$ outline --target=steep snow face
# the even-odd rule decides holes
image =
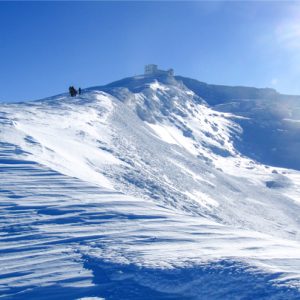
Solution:
[[[202,97],[217,110],[245,117],[237,120],[236,120],[243,129],[242,139],[235,141],[236,148],[243,154],[256,160],[262,163],[286,168],[290,168],[300,170],[300,157],[298,154],[300,150],[300,128],[299,124],[300,116],[300,97],[288,95],[278,94],[275,90],[267,88],[262,89],[246,87],[232,87],[207,84],[190,78],[180,77],[175,77],[182,82],[199,96]]]
[[[265,164],[272,165],[300,170],[300,159],[298,154],[300,150],[300,122],[300,99],[295,98],[294,100],[284,99],[280,99],[236,101],[229,103],[216,106],[215,108],[220,111],[229,112],[243,116],[245,118],[237,121],[243,129],[243,136],[242,140],[236,142],[236,147],[243,153]]]
[[[115,83],[105,87],[86,90],[83,95],[73,98],[64,95],[30,103],[1,105],[0,128],[1,152],[3,168],[1,189],[5,191],[5,206],[12,202],[14,206],[25,205],[35,214],[36,221],[31,224],[26,214],[23,219],[44,238],[55,235],[50,251],[64,252],[63,246],[57,250],[55,245],[66,245],[76,258],[79,254],[87,258],[88,263],[81,262],[79,257],[77,263],[96,272],[93,266],[102,264],[104,260],[113,265],[127,264],[155,268],[185,267],[205,262],[227,260],[239,261],[262,269],[267,272],[282,272],[280,280],[297,286],[300,275],[299,238],[300,219],[299,194],[300,173],[296,171],[269,167],[242,155],[235,147],[243,132],[240,123],[248,117],[212,109],[203,99],[174,78],[154,78],[142,76]],[[4,214],[11,227],[19,228],[9,205]],[[58,177],[53,187],[55,196],[41,193],[51,182],[51,176]],[[55,203],[55,213],[50,206],[56,195],[64,199],[63,203]],[[4,238],[3,252],[8,254],[12,246]],[[92,274],[87,270],[85,284],[90,287]],[[40,188],[33,188],[36,183],[33,174],[41,173],[38,180]],[[19,265],[22,254],[14,260],[12,256],[10,263]],[[5,179],[8,175],[11,182],[16,178],[17,185],[8,184]],[[141,274],[145,279],[142,285],[152,280]],[[12,162],[22,164],[14,169]],[[130,276],[139,276],[138,271],[134,271]],[[74,272],[81,268],[74,263]],[[16,267],[17,272],[26,272],[26,268],[21,270]],[[118,275],[122,281],[129,277]],[[186,289],[182,287],[183,295],[187,296]],[[11,192],[22,197],[11,197]],[[53,275],[52,283],[59,280]],[[162,287],[152,287],[158,292]],[[23,187],[29,187],[28,195]],[[36,208],[37,202],[43,209]],[[45,278],[44,285],[50,284]],[[33,284],[29,277],[28,285]],[[40,270],[31,271],[39,274]],[[76,201],[77,208],[72,207]]]

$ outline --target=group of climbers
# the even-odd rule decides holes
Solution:
[[[80,87],[79,87],[77,91],[74,86],[70,86],[69,88],[69,92],[71,97],[75,97],[77,94],[80,95],[82,91]]]

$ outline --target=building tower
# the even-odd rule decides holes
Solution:
[[[158,66],[154,64],[149,64],[145,66],[145,75],[149,75],[157,73],[158,69]]]

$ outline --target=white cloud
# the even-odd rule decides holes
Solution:
[[[275,31],[276,36],[278,41],[281,46],[283,46],[288,49],[293,50],[299,50],[300,48],[300,21],[299,23],[300,17],[300,4],[292,2],[287,11],[286,9],[286,18],[279,24],[278,25]]]
[[[284,46],[290,49],[300,49],[300,28],[299,19],[296,21],[289,21],[280,25],[277,29],[276,33],[279,43]]]

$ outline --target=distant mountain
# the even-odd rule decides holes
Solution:
[[[243,133],[240,139],[235,142],[237,149],[244,154],[263,163],[300,170],[300,158],[299,154],[300,148],[300,96],[284,95],[277,92],[274,89],[266,88],[261,89],[248,87],[232,87],[217,85],[212,85],[200,82],[196,80],[178,76],[177,79],[182,81],[185,85],[199,96],[203,98],[218,111],[230,112],[247,118],[237,121],[243,129]]]
[[[180,76],[176,76],[176,79],[183,82],[185,86],[189,88],[199,96],[205,99],[212,106],[234,101],[251,100],[260,100],[264,99],[275,100],[296,101],[300,101],[300,96],[285,95],[278,93],[275,89],[269,88],[261,88],[238,86],[229,86],[209,84],[193,79]]]

